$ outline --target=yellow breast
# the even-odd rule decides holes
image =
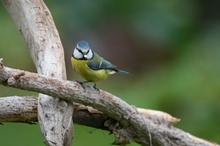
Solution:
[[[107,71],[103,69],[99,70],[94,70],[90,69],[87,65],[88,60],[78,60],[72,57],[71,56],[71,60],[72,66],[78,74],[82,76],[85,80],[93,82],[98,82],[104,80],[108,77]]]

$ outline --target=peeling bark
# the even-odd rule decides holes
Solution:
[[[41,131],[46,144],[50,146],[67,146],[71,145],[72,137],[72,113],[74,122],[111,131],[117,137],[113,144],[124,145],[132,141],[134,141],[142,145],[165,146],[193,146],[197,145],[202,146],[211,146],[218,145],[195,137],[172,126],[179,120],[167,114],[162,112],[140,109],[131,106],[119,98],[111,94],[101,90],[98,92],[92,88],[87,87],[85,92],[79,84],[65,80],[66,74],[63,49],[59,36],[50,13],[43,1],[44,0],[2,0],[2,1],[18,28],[24,40],[34,62],[38,72],[37,74],[5,67],[0,58],[0,84],[16,88],[33,91],[40,93],[38,100],[32,97],[26,98],[18,97],[4,98],[0,98],[0,122],[24,122],[31,123],[37,121],[40,123]],[[71,104],[75,102],[98,109],[98,112],[91,112],[91,109],[87,107],[83,110],[77,104],[78,109],[76,113],[73,113],[74,106]],[[98,118],[99,122],[94,123]],[[87,122],[87,118],[91,118]]]
[[[14,21],[22,36],[30,53],[37,70],[39,74],[41,74],[62,79],[66,79],[66,74],[63,48],[56,28],[49,10],[48,9],[42,0],[2,0],[3,3]],[[40,124],[41,132],[43,136],[45,143],[49,146],[67,146],[71,145],[72,141],[73,133],[73,125],[71,116],[73,111],[73,105],[57,98],[52,97],[47,95],[39,94],[38,107],[38,120]]]
[[[3,65],[0,68],[0,84],[7,86],[33,91],[58,97],[69,102],[76,102],[88,106],[92,107],[107,115],[111,119],[104,122],[104,126],[108,128],[115,136],[117,140],[113,143],[119,145],[129,143],[130,141],[134,141],[142,145],[149,145],[150,140],[154,146],[193,146],[197,145],[202,146],[212,146],[218,145],[195,137],[177,128],[173,127],[173,123],[178,122],[178,119],[176,119],[167,114],[160,112],[150,111],[146,112],[141,109],[138,110],[134,107],[129,105],[123,101],[119,98],[111,94],[101,90],[98,92],[92,88],[86,86],[86,92],[80,85],[80,84],[69,81],[58,79],[37,74],[5,67]]]

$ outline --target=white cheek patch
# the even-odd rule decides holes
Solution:
[[[80,52],[76,49],[74,49],[73,53],[73,57],[79,59],[83,58],[83,55],[80,53],[82,52]]]
[[[93,53],[91,49],[90,49],[88,53],[87,54],[87,59],[89,60],[93,58]]]

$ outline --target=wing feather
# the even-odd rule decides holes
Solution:
[[[114,68],[117,66],[112,65],[109,61],[105,60],[96,54],[94,54],[94,58],[92,60],[88,61],[87,65],[90,69],[95,70],[105,69],[114,70]]]

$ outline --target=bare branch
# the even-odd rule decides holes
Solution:
[[[38,101],[37,97],[31,96],[23,96],[25,97],[17,96],[9,96],[7,97],[1,97],[0,99],[0,103],[1,107],[0,110],[0,122],[15,122],[28,123],[37,122],[37,105]],[[111,119],[111,121],[115,121],[106,115],[99,111],[91,107],[82,105],[83,104],[75,104],[75,111],[73,114],[73,122],[79,124],[105,130],[109,130],[108,128],[104,126],[104,124],[107,120]],[[169,123],[174,123],[179,122],[179,119],[177,119],[173,117],[166,113],[158,111],[152,110],[147,109],[137,108],[138,112],[139,112],[144,116],[153,120],[155,124],[156,123],[156,121],[158,125],[161,121]]]
[[[23,37],[25,42],[37,69],[38,73],[62,79],[66,79],[66,74],[63,48],[60,40],[59,35],[55,26],[50,12],[42,0],[2,0],[3,3],[17,26],[20,32]],[[73,131],[73,125],[71,116],[73,111],[73,105],[64,101],[51,97],[47,95],[39,94],[38,112],[38,116],[42,134],[47,145],[54,146],[63,145],[68,146],[72,144]]]
[[[119,98],[106,92],[101,90],[98,92],[92,88],[87,87],[85,92],[79,84],[64,80],[58,79],[24,71],[4,67],[2,63],[0,63],[0,83],[4,85],[21,89],[29,90],[50,95],[58,97],[69,102],[75,102],[90,106],[95,108],[109,116],[111,118],[119,122],[120,124],[105,123],[116,136],[116,140],[115,144],[122,144],[130,142],[132,140],[142,145],[149,145],[149,133],[151,134],[152,142],[153,146],[192,146],[196,145],[205,146],[212,146],[217,145],[195,137],[176,128],[172,127],[173,122],[164,121],[164,119],[158,122],[158,117],[155,122],[151,117],[146,117],[139,113],[136,108],[129,105],[123,101]]]
[[[41,130],[47,145],[71,145],[72,135],[72,118],[73,109],[72,102],[76,102],[91,106],[106,114],[98,113],[103,122],[98,123],[102,126],[96,128],[105,129],[106,126],[116,137],[114,144],[124,144],[128,143],[132,140],[140,144],[145,145],[153,144],[154,146],[161,145],[167,146],[186,145],[192,146],[197,145],[217,145],[206,141],[202,140],[173,127],[173,124],[179,120],[168,115],[162,112],[140,109],[138,110],[120,99],[104,91],[97,92],[90,88],[84,91],[79,84],[60,79],[66,79],[66,75],[62,45],[51,15],[43,0],[1,0],[12,17],[25,41],[39,74],[8,68],[4,66],[0,59],[0,83],[4,85],[27,90],[35,91],[41,93],[48,94],[46,95],[40,94],[38,102],[38,120],[41,126]],[[0,112],[0,122],[33,122],[37,120],[37,108],[36,99],[31,97],[23,99],[15,96],[11,98],[0,98],[1,107]],[[75,121],[82,124],[87,124],[91,126],[98,126],[93,123],[84,123],[86,119]],[[78,112],[74,113],[73,116],[78,114],[76,119],[80,117],[85,118],[85,110],[83,114]],[[95,116],[90,111],[86,111],[88,115]],[[59,97],[61,100],[52,97]]]
[[[38,112],[37,111],[37,105],[38,101],[37,97],[31,96],[23,96],[25,97],[17,96],[10,96],[6,97],[1,97],[0,100],[0,106],[1,104],[0,113],[0,123],[7,122],[13,122],[28,123],[33,123],[38,121],[37,116]],[[109,118],[109,117],[94,109],[92,111],[87,108],[78,104],[74,106],[78,109],[73,113],[73,122],[79,124],[105,130],[108,130],[108,128],[104,126],[104,122],[110,119]]]
[[[0,122],[21,122],[28,123],[37,122],[37,104],[38,102],[36,97],[29,96],[27,97],[11,96],[9,97],[1,97],[0,100],[0,106],[1,104],[0,113]]]

